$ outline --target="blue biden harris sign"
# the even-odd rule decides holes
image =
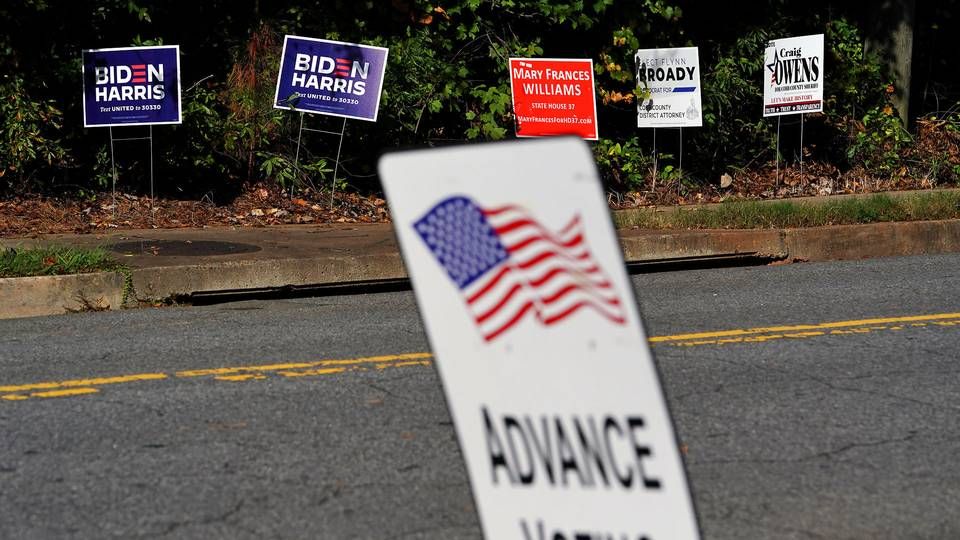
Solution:
[[[179,46],[153,46],[86,50],[82,52],[83,72],[83,103],[84,127],[98,127],[130,125],[181,124],[181,104]]]
[[[287,35],[285,39],[274,104],[276,108],[376,122],[387,59],[388,49],[379,47]]]

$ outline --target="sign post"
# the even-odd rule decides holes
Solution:
[[[655,540],[699,538],[697,521],[673,427],[590,149],[572,137],[393,153],[381,159],[379,167],[401,249],[435,357],[468,470],[486,538],[530,540],[535,539],[620,538]]]
[[[701,97],[699,55],[697,47],[679,48],[645,49],[638,50],[635,55],[636,76],[638,87],[643,87],[649,91],[649,98],[637,101],[637,128],[653,128],[654,175],[653,188],[656,184],[657,162],[656,128],[680,128],[680,144],[679,171],[682,176],[683,138],[683,127],[702,127],[702,101]],[[678,194],[680,186],[678,182]]]
[[[182,123],[179,46],[162,46],[92,49],[82,50],[83,108],[84,127],[109,127],[113,193],[115,207],[117,175],[114,154],[114,142],[148,140],[150,147],[150,198],[152,211],[154,195],[153,138],[152,125],[177,124]],[[114,138],[113,128],[122,126],[149,126],[148,137]]]
[[[333,206],[340,158],[347,118],[376,122],[387,60],[388,48],[288,35],[285,37],[274,101],[275,108],[344,118],[340,132],[304,128],[302,114],[294,164],[298,164],[302,132],[307,131],[336,135],[340,137],[331,190],[331,206]]]
[[[573,135],[588,140],[598,140],[598,132],[595,91],[592,59],[583,59],[509,58],[512,100],[518,137],[538,137],[564,135]]]
[[[802,179],[803,155],[803,114],[810,112],[823,112],[824,64],[824,34],[812,35],[771,40],[766,46],[764,60],[765,69],[763,117],[778,116],[778,129],[776,146],[777,174],[777,182],[779,185],[779,134],[780,116],[800,113],[800,162]]]

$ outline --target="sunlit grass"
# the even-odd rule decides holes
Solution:
[[[931,193],[920,193],[894,197],[886,194],[878,194],[867,197],[847,198],[812,202],[772,201],[733,201],[707,207],[661,211],[650,209],[635,209],[615,213],[615,220],[618,227],[635,227],[657,229],[708,229],[712,228],[737,229],[789,228],[899,221],[911,221],[953,219],[960,218],[960,192],[944,191]]]
[[[10,248],[0,251],[0,277],[19,277],[53,275],[84,273],[103,271],[117,271],[122,267],[103,248],[83,248],[60,246],[50,246],[37,248]]]

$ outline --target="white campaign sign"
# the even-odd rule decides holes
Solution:
[[[699,538],[699,531],[675,435],[590,149],[584,142],[571,138],[555,138],[393,153],[381,158],[379,168],[406,267],[410,274],[470,476],[486,538],[533,540],[600,538],[661,540]]]
[[[681,48],[649,49],[638,50],[635,56],[636,75],[638,87],[649,89],[650,95],[648,99],[638,100],[638,112],[637,123],[638,127],[702,127],[702,109],[698,47]]]
[[[767,44],[764,60],[764,117],[823,111],[824,65],[824,34],[813,35],[772,40]]]

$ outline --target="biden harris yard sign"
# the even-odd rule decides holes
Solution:
[[[680,48],[650,49],[638,50],[635,56],[638,88],[649,90],[649,97],[638,101],[638,112],[637,123],[638,127],[702,127],[702,111],[698,47]]]
[[[589,146],[579,139],[566,137],[387,154],[378,165],[406,267],[409,272],[458,435],[486,538],[523,540],[597,538],[661,540],[699,538],[698,527],[674,431]]]
[[[287,35],[285,38],[274,104],[278,108],[376,122],[388,53],[387,48]]]
[[[83,107],[84,127],[98,127],[131,125],[180,124],[181,120],[181,106],[179,46],[160,46],[82,50]]]

